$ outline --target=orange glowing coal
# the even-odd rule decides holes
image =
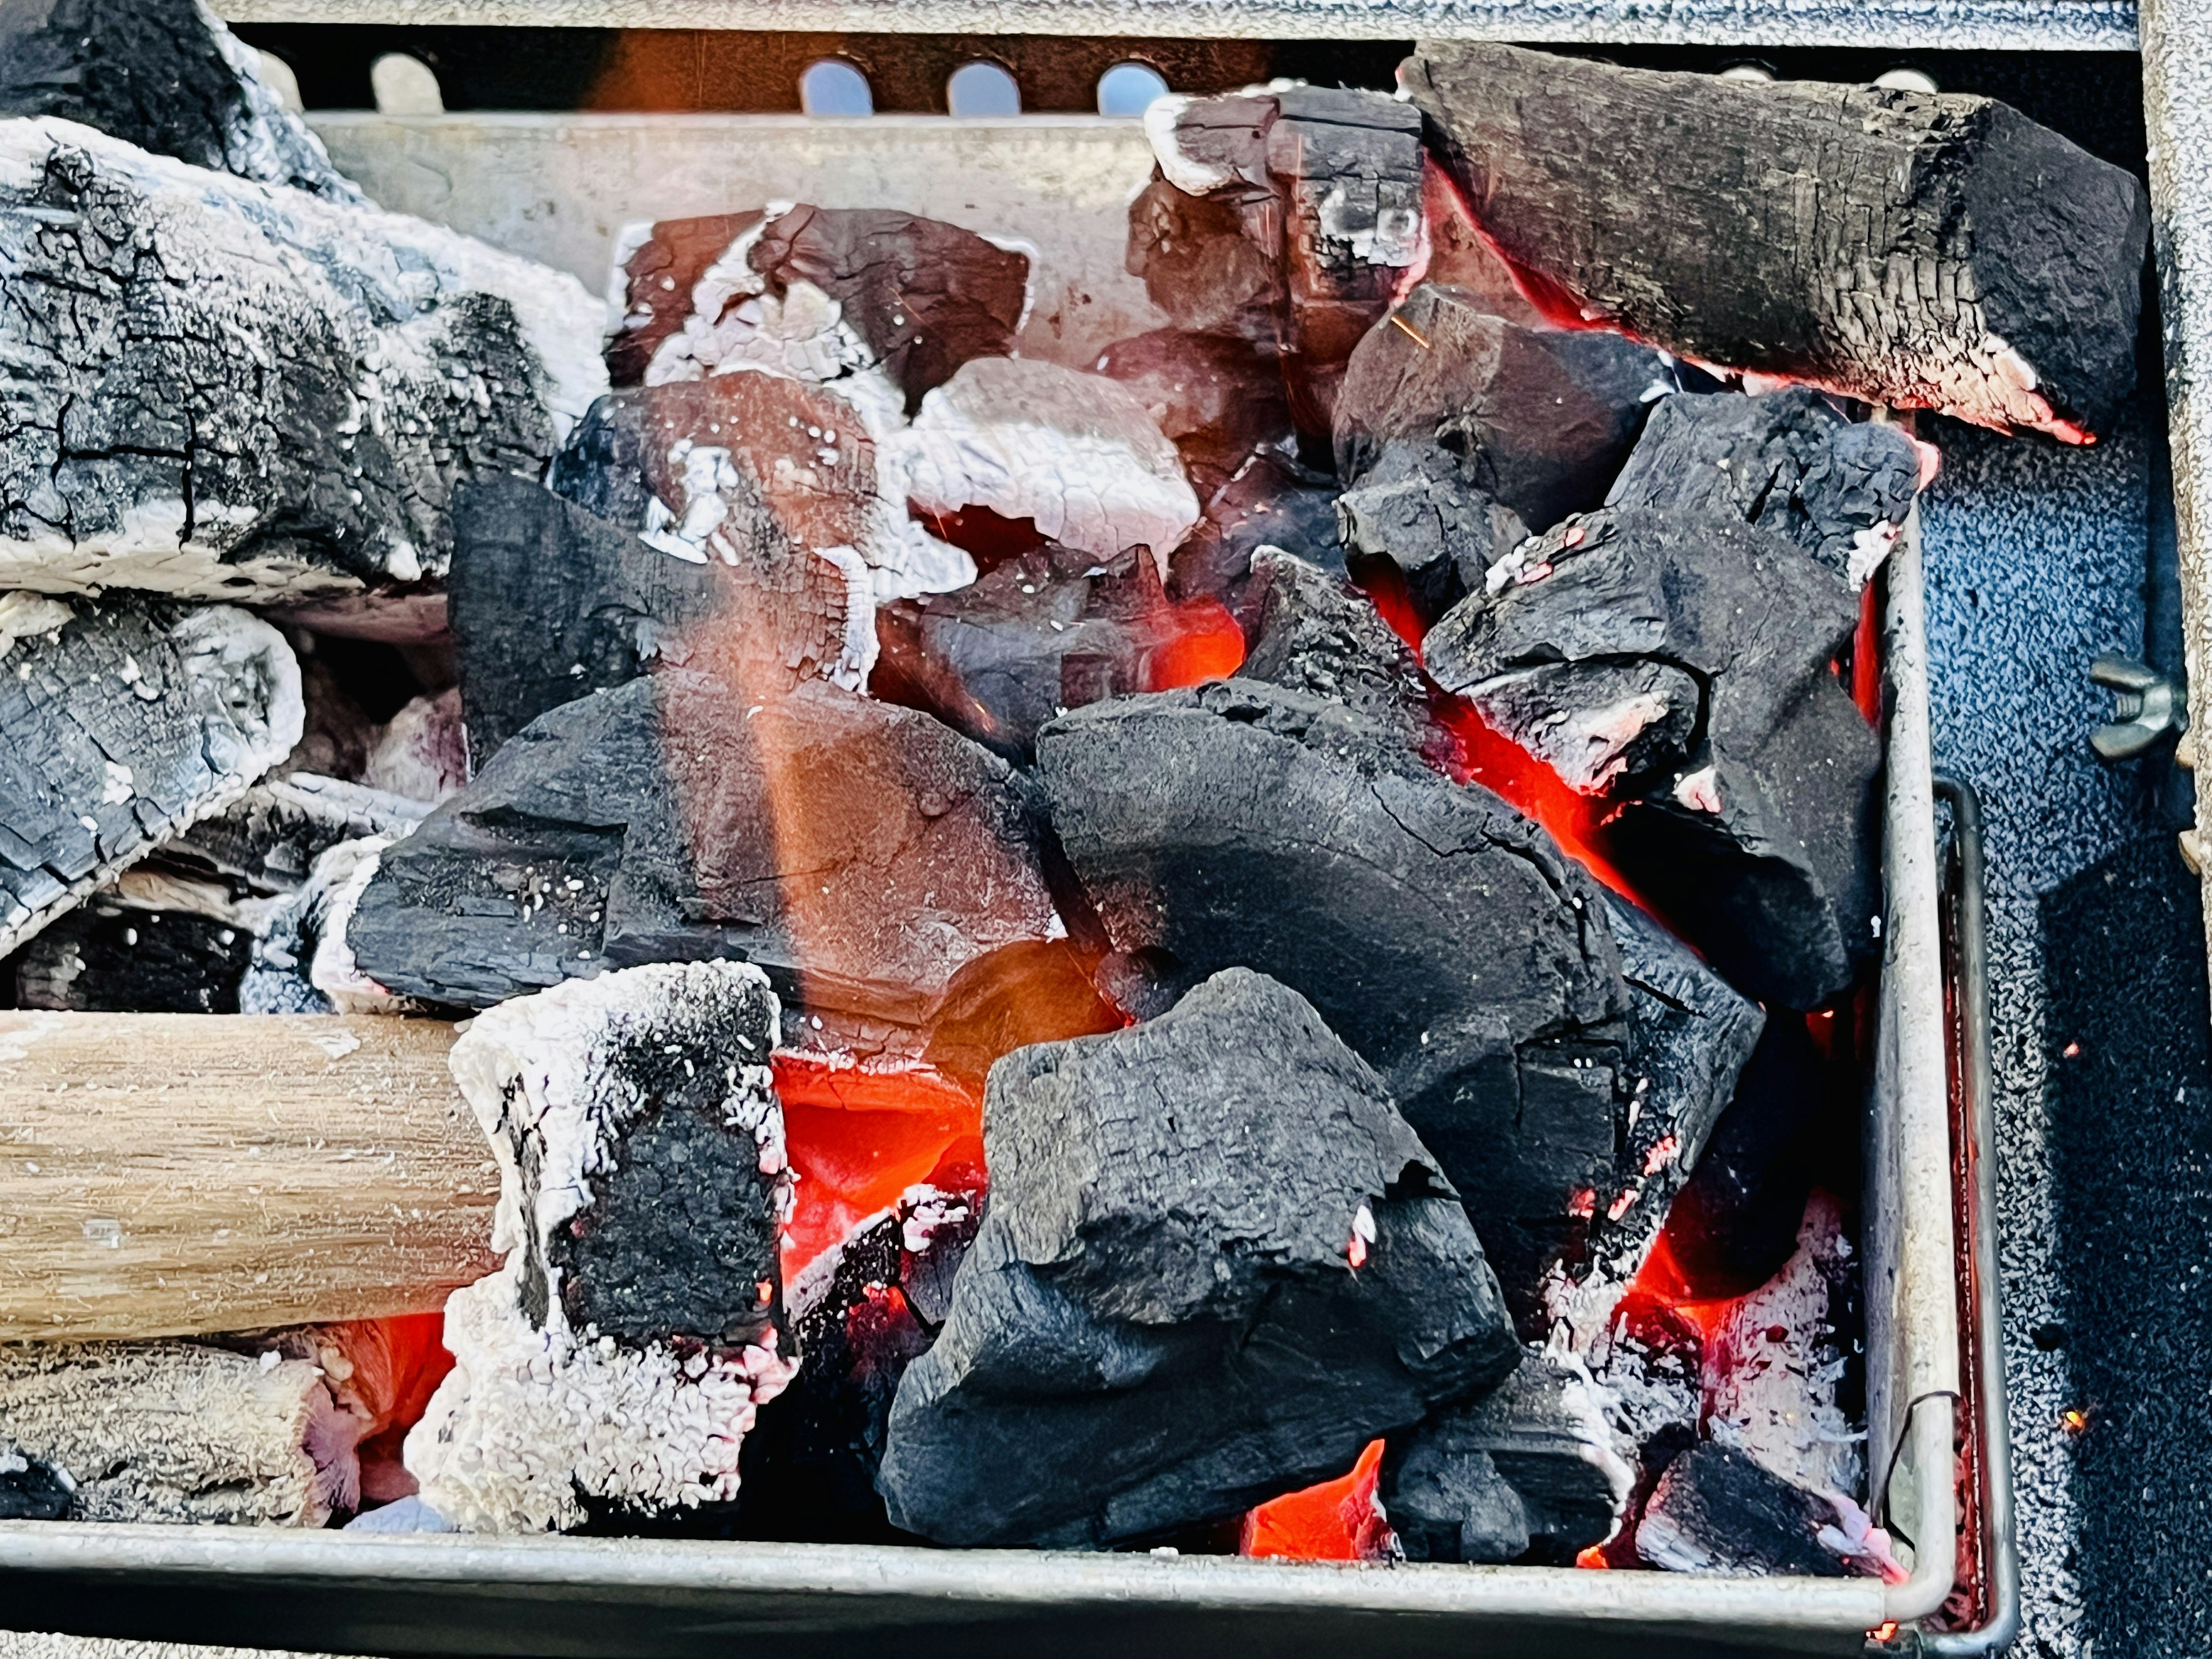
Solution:
[[[1371,1441],[1347,1474],[1275,1499],[1248,1512],[1240,1539],[1239,1553],[1247,1557],[1307,1560],[1376,1560],[1389,1553],[1389,1531],[1376,1498],[1384,1442]]]

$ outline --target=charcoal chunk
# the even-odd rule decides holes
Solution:
[[[88,1012],[205,1013],[239,1012],[239,987],[254,945],[252,933],[217,918],[100,903],[81,907],[47,927],[10,961],[15,1006]]]
[[[744,1443],[742,1535],[802,1541],[879,1542],[908,1537],[890,1524],[877,1485],[893,1399],[908,1367],[933,1343],[946,1316],[954,1278],[980,1224],[982,1195],[921,1188],[799,1274],[790,1288],[790,1306],[802,1364],[793,1383],[763,1414]]]
[[[478,1018],[457,1042],[450,1060],[455,1079],[489,1138],[501,1170],[503,1266],[448,1298],[443,1339],[457,1361],[406,1441],[406,1462],[427,1504],[460,1530],[538,1530],[577,1524],[594,1505],[647,1516],[735,1498],[741,1443],[756,1414],[793,1376],[776,1245],[790,1203],[782,1117],[768,1060],[778,1038],[779,1006],[758,969],[729,962],[651,965],[519,999]]]
[[[1548,765],[1571,790],[1593,796],[1633,792],[1678,768],[1694,751],[1704,714],[1705,689],[1694,676],[1672,663],[1648,659],[1543,662],[1492,677],[1468,694],[1488,724]]]
[[[1618,1091],[1627,994],[1597,888],[1538,828],[1479,787],[1458,787],[1420,764],[1395,732],[1308,694],[1240,679],[1186,691],[1100,703],[1054,721],[1038,737],[1038,764],[1060,840],[1112,944],[1193,979],[1237,965],[1274,975],[1310,999],[1342,1038],[1382,1073],[1407,1119],[1463,1196],[1517,1313],[1530,1315],[1540,1265],[1578,1195],[1613,1170],[1626,1101]]]
[[[1370,467],[1337,499],[1340,533],[1348,553],[1390,559],[1407,576],[1408,596],[1424,619],[1437,617],[1463,594],[1480,587],[1484,572],[1528,537],[1528,526],[1521,516],[1466,479],[1459,459],[1440,446],[1395,442],[1383,449]]]
[[[2108,422],[2132,386],[2148,206],[2137,179],[1996,101],[1981,97],[1794,80],[1750,83],[1703,74],[1653,71],[1490,44],[1424,42],[1400,70],[1401,84],[1427,120],[1430,141],[1488,238],[1554,317],[1574,326],[1607,325],[1700,361],[1808,383],[1893,408],[1930,408],[1998,428],[2033,428],[2076,440]]]
[[[295,600],[404,590],[443,574],[451,550],[451,492],[470,476],[538,472],[606,382],[591,342],[601,310],[575,279],[422,222],[194,168],[56,120],[0,123],[0,264],[12,274],[0,327],[0,392],[9,408],[9,441],[0,451],[0,585],[64,592],[132,586],[204,599]]]
[[[1747,1576],[1847,1577],[1850,1571],[1819,1541],[1820,1530],[1836,1525],[1837,1513],[1828,1502],[1772,1474],[1738,1451],[1708,1442],[1678,1455],[1662,1475],[1635,1532],[1636,1550],[1645,1563],[1668,1570]]]
[[[0,1520],[63,1520],[70,1517],[75,1502],[75,1484],[65,1470],[54,1464],[11,1450],[0,1450]]]
[[[474,781],[385,855],[347,933],[361,971],[397,993],[444,1005],[483,1006],[538,988],[639,962],[741,957],[769,968],[789,997],[809,1009],[843,1009],[911,1025],[926,1021],[954,991],[961,973],[1000,945],[1056,938],[1061,927],[1037,864],[1038,813],[1031,788],[1006,763],[925,715],[807,681],[784,698],[754,703],[742,686],[696,670],[671,670],[556,709],[507,743]]]
[[[50,601],[0,596],[0,953],[11,951],[51,920],[165,839],[234,800],[298,742],[303,721],[297,664],[281,635],[266,623],[228,605],[185,610],[162,603]],[[19,636],[10,629],[33,621],[40,631]]]
[[[1842,993],[1874,952],[1878,884],[1873,794],[1881,744],[1832,669],[1856,629],[1859,610],[1849,586],[1793,544],[1734,516],[1609,507],[1573,519],[1525,544],[1429,633],[1423,653],[1430,673],[1536,746],[1569,741],[1587,757],[1571,774],[1595,790],[1616,792],[1657,778],[1630,798],[1609,829],[1608,849],[1623,874],[1741,992],[1795,1009],[1815,1008]],[[1680,675],[1702,690],[1703,718],[1692,741],[1675,746],[1689,696]],[[1649,690],[1625,696],[1621,666],[1645,662],[1665,667]],[[1591,663],[1609,672],[1569,675],[1558,665]]]
[[[54,117],[83,125],[144,150],[267,184],[297,187],[337,201],[362,202],[359,190],[333,170],[321,142],[261,78],[258,56],[198,0],[10,0],[0,11],[0,117]]]
[[[1128,387],[1143,403],[1163,434],[1175,444],[1201,500],[1211,500],[1262,447],[1279,445],[1292,434],[1279,361],[1233,337],[1164,328],[1109,345],[1097,363],[1097,372]]]
[[[1751,397],[1723,393],[1672,396],[1658,404],[1605,501],[1607,507],[1674,508],[1698,515],[1729,511],[1792,541],[1856,588],[1886,558],[1918,489],[1923,463],[1915,442],[1893,424],[1850,422],[1824,396],[1799,386]]]
[[[157,862],[190,875],[210,877],[254,896],[295,893],[307,880],[316,858],[340,842],[404,835],[428,812],[429,805],[327,777],[297,772],[257,784],[229,805],[200,820],[161,848]]]
[[[1503,1382],[1480,1401],[1438,1412],[1416,1429],[1389,1440],[1378,1495],[1409,1559],[1571,1565],[1578,1550],[1605,1539],[1626,1495],[1629,1472],[1614,1454],[1602,1422],[1579,1394],[1586,1386],[1566,1370],[1531,1350]]]
[[[1337,507],[1339,492],[1333,479],[1277,453],[1266,451],[1249,458],[1207,502],[1203,519],[1173,559],[1169,590],[1179,597],[1206,595],[1219,599],[1243,615],[1241,596],[1256,552],[1262,547],[1278,548],[1329,572],[1342,574],[1347,568]]]
[[[943,1333],[900,1382],[879,1480],[894,1523],[946,1543],[1097,1547],[1221,1518],[1348,1468],[1369,1439],[1493,1384],[1517,1358],[1494,1279],[1443,1176],[1370,1069],[1332,1036],[1310,1003],[1263,975],[1236,970],[1214,976],[1161,1018],[1120,1033],[1020,1049],[993,1067],[984,1119],[993,1192],[981,1232],[957,1278]]]
[[[1390,629],[1369,601],[1341,577],[1273,547],[1261,547],[1252,560],[1250,590],[1245,602],[1251,620],[1251,646],[1238,676],[1340,702],[1352,712],[1399,732],[1408,749],[1419,747],[1432,738],[1429,690],[1414,653]]]
[[[617,386],[694,379],[745,362],[818,382],[878,369],[895,385],[910,417],[924,396],[971,358],[1010,356],[1028,299],[1029,258],[958,227],[897,210],[778,204],[765,210],[654,223],[622,263],[626,316],[609,347],[609,368]]]

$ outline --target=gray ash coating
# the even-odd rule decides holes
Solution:
[[[750,1130],[726,1126],[720,1111],[727,1081],[712,1067],[699,1067],[676,1048],[624,1044],[619,1053],[613,1086],[634,1089],[651,1103],[621,1138],[613,1169],[595,1181],[592,1202],[555,1232],[546,1251],[547,1264],[558,1272],[562,1310],[572,1328],[611,1335],[629,1346],[690,1337],[712,1346],[742,1346],[781,1320],[775,1180],[760,1170],[761,1150]]]

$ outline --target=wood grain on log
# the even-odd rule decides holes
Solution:
[[[370,1018],[145,1016],[0,1012],[0,1341],[190,1334],[437,1310],[448,1292],[496,1265],[488,1246],[499,1180],[488,1146],[447,1072],[453,1028],[441,1022]]]

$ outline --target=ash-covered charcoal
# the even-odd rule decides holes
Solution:
[[[1244,601],[1251,646],[1237,676],[1326,698],[1400,732],[1407,749],[1418,749],[1435,737],[1429,690],[1417,659],[1375,610],[1344,578],[1274,547],[1262,547],[1255,554]]]
[[[361,970],[397,993],[441,1004],[474,1006],[628,963],[732,956],[759,963],[807,1010],[843,1010],[907,1025],[927,1024],[968,969],[1000,946],[1063,935],[1036,851],[1042,817],[1031,786],[1005,761],[924,714],[807,681],[784,698],[756,703],[738,684],[691,670],[668,670],[544,715],[503,747],[471,785],[386,854],[347,933]]]
[[[1856,628],[1859,608],[1848,585],[1792,543],[1735,516],[1646,508],[1607,508],[1573,518],[1521,547],[1427,635],[1424,662],[1437,681],[1535,745],[1581,757],[1567,774],[1596,793],[1631,793],[1607,830],[1609,854],[1626,877],[1741,992],[1795,1009],[1816,1008],[1845,990],[1874,952],[1878,892],[1873,790],[1881,746],[1832,667]],[[1678,745],[1693,685],[1704,705],[1693,738]]]
[[[252,957],[255,936],[233,921],[172,909],[149,910],[94,901],[58,917],[9,960],[16,1006],[39,1009],[122,1012],[238,1013],[240,983]]]
[[[258,54],[237,39],[209,7],[197,0],[11,0],[0,12],[0,117],[53,117],[78,123],[148,151],[268,184],[296,187],[341,202],[363,203],[359,189],[335,172],[321,142],[260,76]]]
[[[1580,1549],[1601,1540],[1612,1529],[1632,1480],[1593,1400],[1588,1380],[1530,1350],[1504,1381],[1478,1401],[1439,1411],[1414,1430],[1389,1437],[1378,1496],[1408,1559],[1568,1565]]]
[[[773,204],[762,211],[661,222],[626,231],[617,277],[623,319],[608,346],[609,367],[617,386],[690,380],[744,364],[821,383],[879,368],[896,387],[907,415],[969,359],[1010,356],[1028,305],[1028,254],[948,223],[888,209],[827,210],[810,205]]]
[[[1422,765],[1396,732],[1311,695],[1238,678],[1192,690],[1094,704],[1047,726],[1037,741],[1038,765],[1060,842],[1114,945],[1183,982],[1235,965],[1273,975],[1310,1000],[1340,1036],[1382,1074],[1401,1109],[1462,1195],[1518,1316],[1533,1319],[1540,1269],[1577,1200],[1613,1172],[1626,1106],[1619,1090],[1628,996],[1597,888],[1538,828],[1479,787],[1458,787]]]
[[[410,700],[380,731],[365,762],[362,781],[370,790],[434,805],[450,797],[466,783],[469,774],[469,753],[459,689],[452,687]],[[532,647],[542,652],[542,637]]]
[[[1334,479],[1276,452],[1263,452],[1249,458],[1207,502],[1203,519],[1173,558],[1169,590],[1179,598],[1208,596],[1219,599],[1243,615],[1240,596],[1259,549],[1276,547],[1332,573],[1342,574],[1347,567],[1337,506],[1339,492]]]
[[[194,168],[58,121],[0,123],[0,267],[10,271],[8,307],[0,310],[0,393],[10,410],[10,439],[0,458],[0,582],[56,592],[129,586],[205,598],[305,599],[410,584],[443,574],[451,550],[451,490],[471,475],[538,472],[606,382],[592,345],[599,311],[575,279],[419,221]]]
[[[869,686],[873,696],[932,712],[951,726],[1012,760],[1027,763],[1038,729],[1059,713],[1111,696],[1191,683],[1234,670],[1244,650],[1235,621],[1219,605],[1203,600],[1178,605],[1167,598],[1152,561],[1139,550],[1100,564],[1089,555],[1049,546],[1006,562],[961,592],[895,603],[878,611],[880,655]]]
[[[1281,445],[1292,432],[1279,361],[1234,336],[1164,328],[1109,345],[1096,364],[1097,372],[1124,385],[1138,397],[1164,434],[1176,446],[1200,500],[1210,500],[1262,448]]]
[[[650,965],[516,1000],[478,1017],[453,1046],[450,1066],[499,1160],[501,1186],[493,1243],[507,1258],[500,1269],[448,1298],[443,1331],[456,1363],[406,1441],[405,1461],[425,1504],[462,1531],[528,1531],[573,1526],[590,1516],[646,1516],[736,1498],[742,1439],[796,1371],[783,1303],[776,1240],[791,1207],[782,1119],[768,1063],[779,1029],[779,1005],[758,969],[730,962]]]
[[[1449,559],[1458,568],[1462,589],[1479,587],[1480,574],[1528,533],[1577,511],[1597,507],[1641,429],[1649,406],[1677,387],[1671,365],[1662,355],[1613,334],[1532,331],[1488,313],[1476,295],[1425,283],[1361,339],[1352,355],[1334,414],[1332,435],[1349,544],[1418,574]]]
[[[1116,381],[1037,360],[983,357],[965,364],[946,384],[930,392],[896,448],[910,506],[927,515],[948,516],[980,507],[1006,520],[1030,522],[1044,539],[1101,559],[1140,546],[1150,549],[1164,581],[1170,556],[1198,522],[1200,507],[1176,450],[1136,393]]]
[[[741,1462],[744,1535],[798,1541],[889,1542],[905,1536],[890,1525],[876,1486],[893,1399],[907,1369],[935,1340],[949,1310],[953,1278],[981,1223],[981,1192],[945,1192],[926,1186],[911,1190],[894,1208],[800,1272],[788,1289],[788,1305],[802,1364],[797,1376],[748,1433]]]
[[[758,672],[789,678],[817,672],[857,686],[872,659],[873,599],[958,588],[976,572],[969,555],[936,539],[909,515],[901,459],[906,433],[836,390],[753,370],[614,393],[596,406],[548,471],[553,490],[672,558],[725,568],[714,650],[758,661]]]
[[[0,1444],[0,1520],[60,1520],[70,1518],[75,1501],[76,1482],[64,1468]]]
[[[353,917],[393,837],[381,835],[335,844],[319,854],[301,887],[276,907],[252,946],[250,963],[237,988],[238,1011],[250,1014],[416,1012],[417,1004],[392,992],[360,969],[348,937]]]
[[[1161,1018],[1121,1032],[1020,1049],[993,1067],[983,1125],[993,1189],[981,1229],[956,1279],[944,1330],[901,1381],[879,1478],[893,1523],[945,1543],[1098,1547],[1219,1519],[1345,1470],[1370,1439],[1494,1384],[1518,1358],[1494,1279],[1449,1186],[1370,1069],[1333,1036],[1309,1002],[1263,975],[1235,969],[1212,977]]]
[[[1154,101],[1145,118],[1160,175],[1132,207],[1127,267],[1180,328],[1232,335],[1281,353],[1293,417],[1303,433],[1326,434],[1342,368],[1361,336],[1388,308],[1426,254],[1420,118],[1408,106],[1374,93],[1293,85],[1207,99],[1166,98]]]
[[[1716,1443],[1704,1443],[1676,1455],[1662,1475],[1633,1535],[1638,1554],[1648,1565],[1669,1571],[1744,1576],[1848,1577],[1852,1570],[1820,1542],[1821,1531],[1836,1528],[1839,1514],[1827,1501],[1771,1474],[1743,1455]]]
[[[1703,362],[1806,382],[1893,408],[1929,408],[1997,428],[2032,428],[2077,441],[2110,419],[2132,386],[2148,208],[2138,181],[2002,104],[1983,97],[1796,81],[1759,82],[1627,68],[1492,44],[1424,42],[1400,70],[1400,82],[1427,119],[1430,139],[1492,241],[1560,321],[1615,328]]]
[[[0,1347],[0,1466],[12,1456],[67,1476],[73,1486],[70,1519],[97,1522],[246,1524],[319,1528],[357,1498],[359,1422],[335,1403],[322,1371],[314,1364],[182,1341],[136,1343],[53,1343]],[[0,1514],[9,1477],[0,1473]]]
[[[295,893],[305,883],[318,856],[340,842],[380,836],[397,839],[410,831],[430,810],[430,804],[382,793],[359,784],[297,771],[254,786],[230,805],[199,821],[161,847],[150,867],[173,870],[188,878],[213,878],[254,896]]]
[[[231,607],[18,600],[6,613],[43,631],[19,635],[0,618],[0,954],[11,951],[64,909],[173,835],[234,800],[298,742],[303,720],[297,663],[279,633],[264,623]]]
[[[1862,586],[1888,556],[1918,489],[1933,471],[1935,454],[1892,423],[1849,421],[1828,398],[1808,387],[1791,387],[1750,397],[1725,393],[1680,395],[1659,402],[1606,499],[1607,506],[1674,508],[1697,514],[1730,511],[1795,543],[1855,587]]]

